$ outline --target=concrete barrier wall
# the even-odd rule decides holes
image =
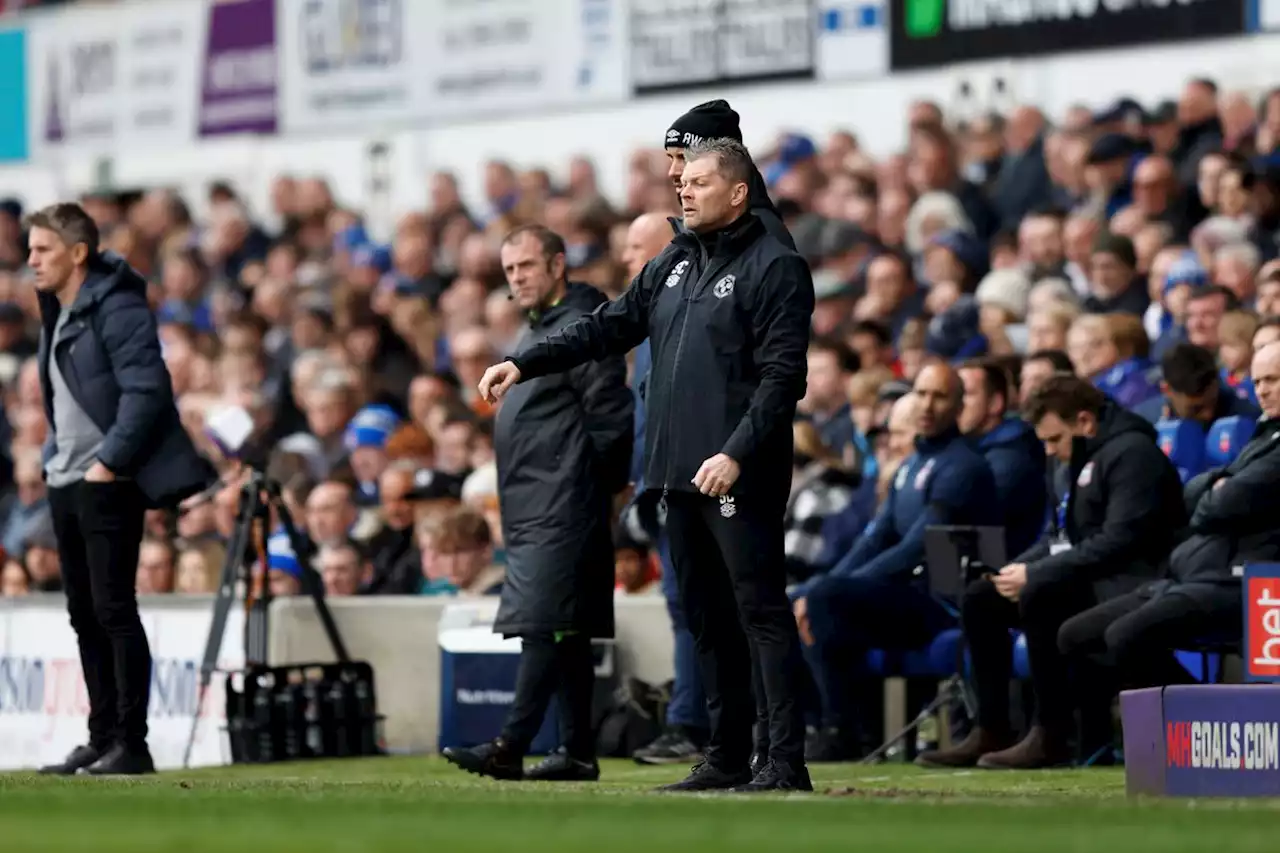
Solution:
[[[440,651],[437,638],[442,614],[453,599],[437,597],[358,597],[327,600],[351,657],[367,661],[374,667],[380,712],[386,717],[385,735],[388,748],[395,752],[434,752],[439,732],[440,692]],[[617,641],[616,658],[621,673],[656,684],[672,678],[673,639],[664,599],[647,596],[616,601]],[[334,656],[312,602],[304,598],[276,600],[269,626],[269,656],[273,664],[331,661]],[[496,613],[497,599],[485,602]]]

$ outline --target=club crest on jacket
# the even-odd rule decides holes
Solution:
[[[736,513],[736,505],[733,496],[723,495],[719,497],[719,509],[720,513],[725,519],[733,517]]]
[[[718,298],[724,298],[733,292],[736,279],[734,275],[730,274],[725,276],[716,283],[713,289],[714,295]]]
[[[681,260],[674,268],[672,273],[668,277],[665,282],[665,286],[669,288],[674,286],[679,283],[681,277],[689,265],[689,260]]]

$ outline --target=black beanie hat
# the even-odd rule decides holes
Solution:
[[[674,122],[666,133],[663,146],[684,148],[706,139],[729,137],[741,143],[742,136],[739,124],[739,116],[723,98],[697,105]]]

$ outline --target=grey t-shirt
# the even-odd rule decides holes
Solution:
[[[53,424],[55,435],[55,453],[46,465],[47,486],[58,488],[80,482],[94,462],[104,437],[102,432],[74,399],[54,357],[61,336],[68,319],[69,311],[64,307],[61,311],[54,330],[50,350],[49,370],[52,393]]]

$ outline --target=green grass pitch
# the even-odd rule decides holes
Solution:
[[[150,851],[261,853],[354,853],[358,851],[496,851],[566,853],[802,851],[979,851],[983,853],[1147,853],[1151,851],[1226,853],[1280,850],[1280,803],[1134,800],[1125,797],[1122,771],[1108,769],[1023,773],[926,771],[899,765],[872,767],[834,765],[814,767],[815,795],[667,795],[650,793],[653,786],[680,778],[687,768],[643,768],[624,761],[606,762],[602,783],[584,786],[493,782],[466,775],[436,758],[376,759],[171,772],[136,780],[65,779],[0,773],[0,849],[8,853]]]

